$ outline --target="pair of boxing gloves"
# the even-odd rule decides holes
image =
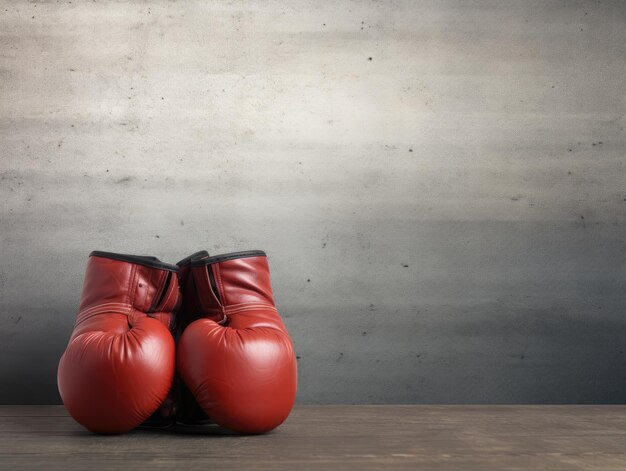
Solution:
[[[213,256],[204,251],[192,255],[172,266],[153,257],[97,252],[90,253],[75,327],[58,367],[58,386],[64,405],[75,420],[95,433],[123,433],[147,423],[171,423],[180,415],[191,424],[208,420],[221,427],[242,433],[262,433],[277,427],[287,418],[295,400],[297,377],[295,354],[291,340],[274,304],[266,255],[261,251],[249,251]]]

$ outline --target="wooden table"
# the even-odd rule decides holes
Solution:
[[[298,406],[284,425],[272,433],[259,436],[231,436],[197,435],[139,431],[117,436],[98,436],[85,431],[70,418],[61,406],[0,406],[0,469],[91,470],[108,469],[148,470],[163,469],[185,469],[214,471],[226,469],[291,469],[299,471],[311,469],[418,469],[500,470],[504,469],[595,470],[626,470],[626,406],[338,406]]]

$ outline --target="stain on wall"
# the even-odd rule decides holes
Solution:
[[[268,251],[277,301],[296,344],[300,374],[300,403],[626,402],[626,138],[626,64],[626,3],[619,1],[538,2],[500,1],[443,1],[149,2],[36,2],[1,0],[0,5],[0,369],[2,403],[58,403],[56,365],[73,327],[87,255],[93,249],[155,255],[171,263],[201,248],[217,253],[258,248]]]

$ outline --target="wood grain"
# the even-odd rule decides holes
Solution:
[[[92,470],[109,469],[306,469],[437,469],[488,470],[492,469],[615,470],[626,468],[626,406],[371,406],[301,406],[296,408],[287,422],[273,433],[257,436],[211,436],[139,431],[120,436],[97,436],[84,430],[70,418],[61,406],[0,406],[0,469]]]

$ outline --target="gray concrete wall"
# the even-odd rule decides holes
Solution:
[[[269,252],[276,297],[299,353],[301,403],[421,402],[626,402],[626,91],[626,3],[619,1],[325,1],[33,2],[1,0],[0,7],[0,185],[1,214],[0,305],[0,403],[57,403],[56,366],[73,326],[87,255],[93,249],[155,255],[172,262],[203,247],[214,253],[260,248]]]

